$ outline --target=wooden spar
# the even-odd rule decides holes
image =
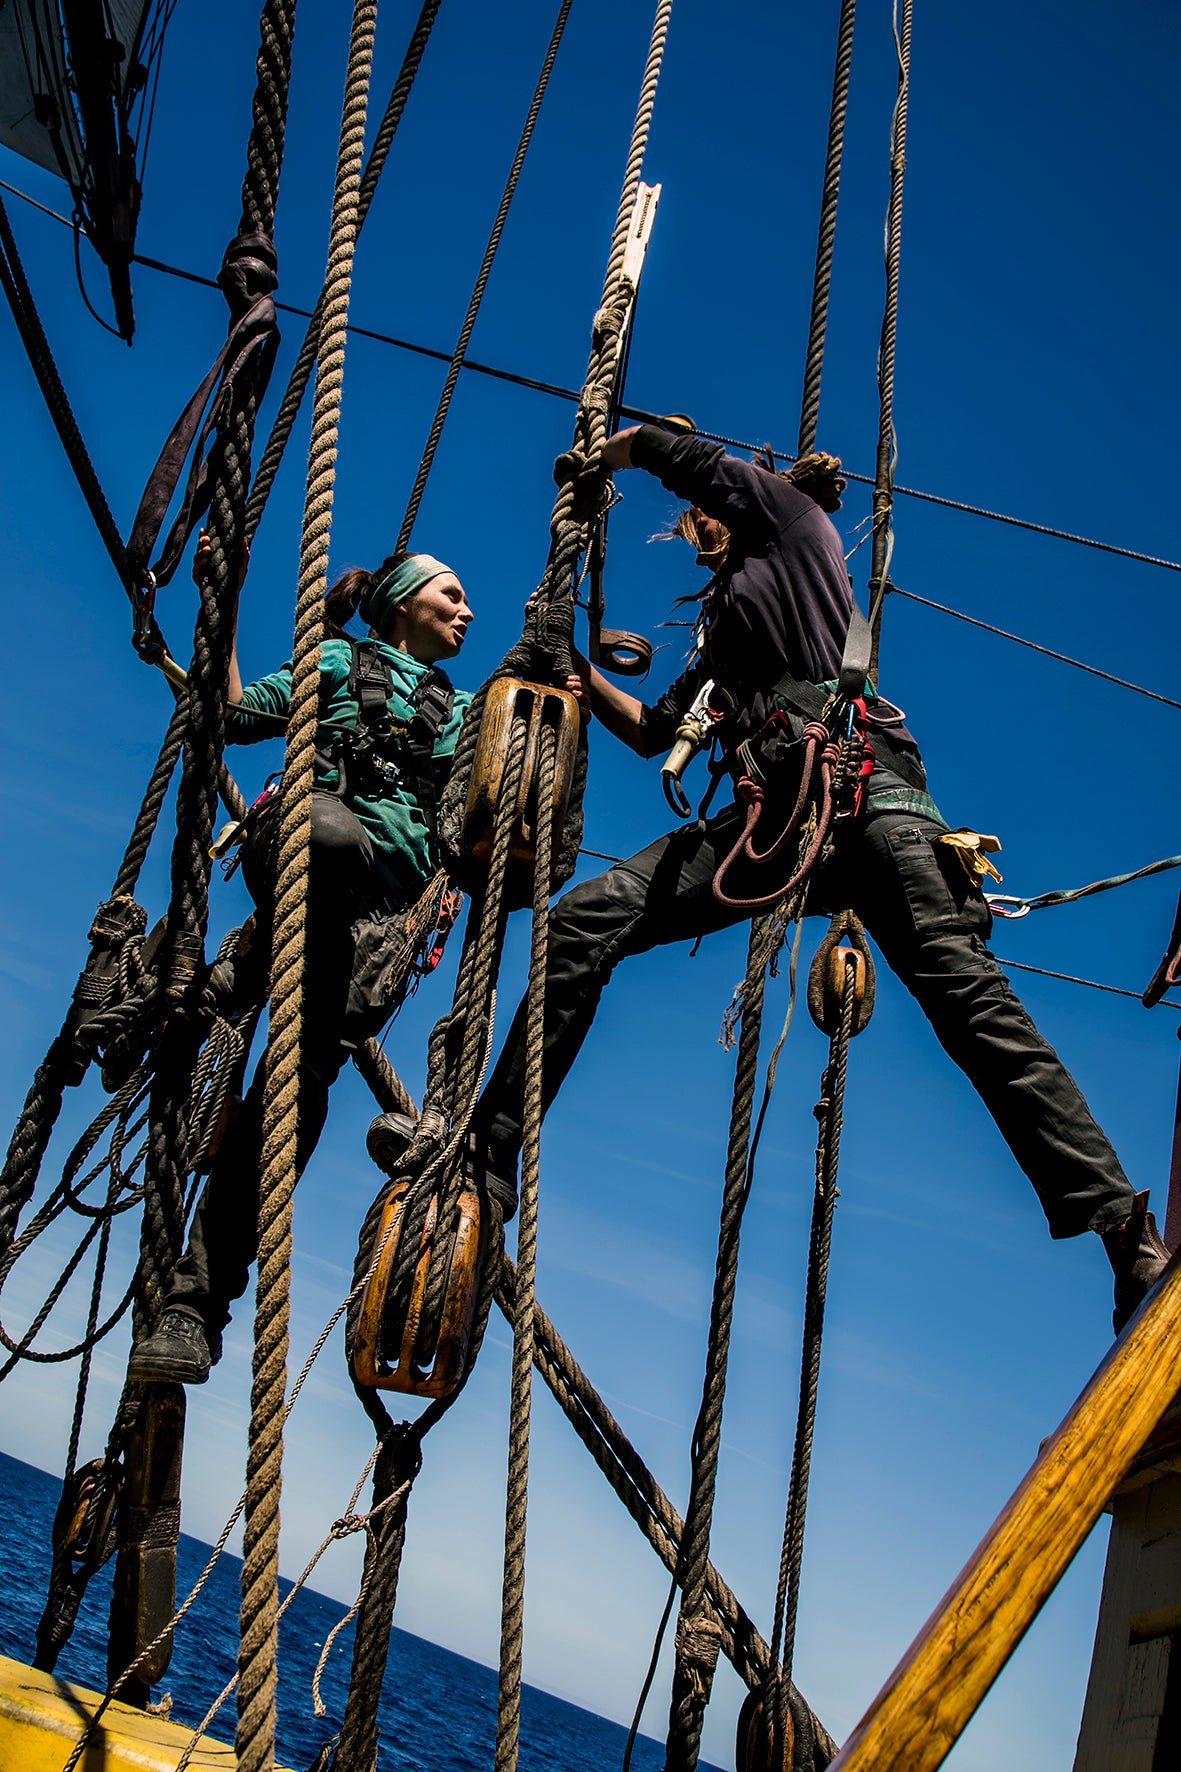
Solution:
[[[1181,1382],[1181,1254],[1174,1256],[1156,1289],[1112,1348],[958,1578],[846,1742],[829,1772],[930,1772],[940,1766],[1067,1567],[1172,1400]]]
[[[1150,1772],[1181,1765],[1181,1412],[1175,1404],[1157,1429],[1113,1498],[1111,1527],[1094,1645],[1073,1772]],[[1179,1079],[1163,1240],[1172,1251],[1181,1243],[1181,1083]]]
[[[113,1586],[108,1645],[108,1677],[113,1684],[167,1627],[175,1609],[176,1554],[180,1519],[180,1490],[185,1414],[185,1394],[182,1385],[159,1383],[145,1386],[126,1456],[127,1471],[118,1522],[118,1550]],[[166,1673],[173,1648],[170,1630],[120,1689],[123,1702],[142,1708],[150,1702],[151,1686]]]

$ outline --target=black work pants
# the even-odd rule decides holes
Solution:
[[[326,1119],[329,1089],[358,1040],[378,1031],[389,1012],[375,1012],[371,1025],[361,1025],[349,1002],[355,947],[354,924],[385,905],[369,838],[351,810],[337,797],[317,792],[313,799],[304,977],[303,1038],[299,1082],[296,1169],[300,1175],[314,1151]],[[187,1250],[177,1265],[166,1305],[183,1305],[200,1313],[210,1331],[219,1331],[228,1320],[230,1302],[244,1293],[257,1248],[265,1065],[260,1061],[251,1085],[220,1146],[191,1221]],[[269,952],[269,908],[272,902],[276,818],[264,841],[253,846],[244,859],[244,876],[258,905],[261,937]]]
[[[941,1044],[972,1082],[1039,1198],[1054,1238],[1120,1222],[1130,1213],[1133,1190],[1073,1079],[1048,1043],[1039,1035],[986,946],[992,913],[951,849],[931,843],[942,827],[909,813],[882,812],[839,830],[833,854],[812,882],[810,910],[852,908],[872,935],[888,964],[920,1004]],[[668,943],[691,940],[751,916],[720,904],[711,890],[714,873],[738,835],[738,812],[733,806],[700,826],[686,826],[660,838],[641,853],[567,892],[551,911],[543,1079],[545,1106],[552,1102],[590,1027],[603,989],[619,960]],[[520,1148],[525,1062],[525,1019],[523,1003],[486,1088],[478,1121],[495,1169],[510,1172]],[[736,897],[768,891],[766,872],[734,870],[728,875],[727,890]]]

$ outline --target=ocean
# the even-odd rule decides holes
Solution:
[[[378,1772],[487,1772],[493,1761],[497,1684],[494,1670],[394,1628],[379,1720]],[[352,1623],[336,1639],[320,1685],[328,1716],[316,1719],[309,1697],[312,1675],[326,1636],[348,1608],[306,1587],[296,1597],[281,1624],[277,1764],[294,1769],[307,1768],[322,1744],[336,1733],[343,1713],[352,1649]],[[10,1529],[0,1569],[0,1654],[28,1662],[47,1583],[51,1521],[60,1490],[59,1479],[0,1452],[0,1492]],[[224,1552],[197,1602],[178,1630],[169,1673],[154,1694],[173,1693],[172,1720],[195,1725],[235,1670],[240,1560]],[[522,1698],[520,1772],[605,1772],[621,1764],[626,1731],[613,1722],[527,1685]],[[72,1637],[55,1670],[61,1678],[101,1691],[106,1679],[106,1630],[112,1567],[110,1563],[89,1585]],[[178,1553],[177,1596],[185,1595],[208,1558],[210,1547],[182,1533]],[[663,1745],[641,1735],[632,1754],[634,1772],[657,1772],[663,1763]],[[234,1713],[232,1696],[209,1733],[232,1741]]]

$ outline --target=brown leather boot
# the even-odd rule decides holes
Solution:
[[[1132,1212],[1124,1222],[1100,1233],[1115,1277],[1113,1325],[1117,1336],[1159,1278],[1171,1256],[1159,1233],[1153,1213],[1147,1209],[1148,1189],[1134,1195]]]

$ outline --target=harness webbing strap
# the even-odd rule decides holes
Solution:
[[[442,671],[432,666],[418,682],[413,697],[413,715],[408,728],[400,736],[397,749],[398,758],[427,822],[433,853],[437,840],[437,796],[433,764],[434,747],[452,712],[454,689]],[[358,641],[346,635],[352,654],[347,690],[357,702],[361,727],[377,742],[389,735],[389,705],[393,692],[393,677],[374,640]]]

